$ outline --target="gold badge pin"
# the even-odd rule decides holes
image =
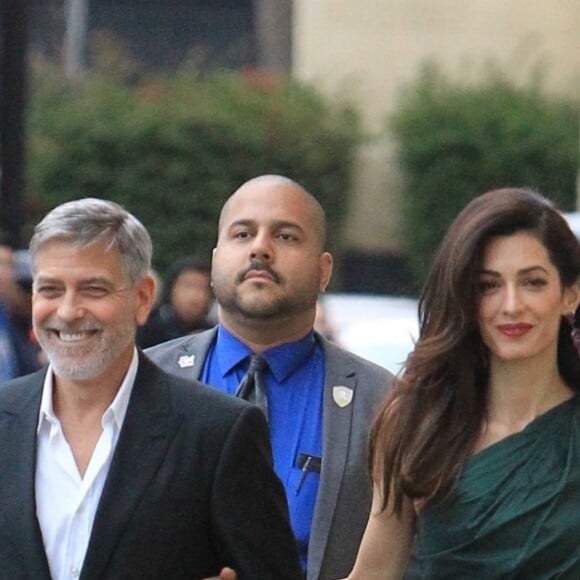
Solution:
[[[334,402],[341,408],[347,407],[352,401],[353,397],[353,389],[345,386],[334,386],[332,390],[332,394]]]

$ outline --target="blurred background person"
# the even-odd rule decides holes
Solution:
[[[572,326],[572,336],[574,344],[580,355],[580,307],[578,307],[575,312],[574,315],[570,317],[570,323]]]
[[[175,261],[169,269],[165,278],[162,282],[161,298],[159,306],[152,312],[146,324],[139,329],[137,339],[138,345],[144,348],[169,340],[210,328],[214,322],[210,317],[210,313],[213,303],[213,295],[210,282],[210,262],[199,256],[192,255],[182,257]]]
[[[0,382],[35,371],[41,366],[40,356],[40,349],[32,332],[31,313],[31,287],[32,275],[27,251],[14,251],[8,242],[4,233],[0,231]]]

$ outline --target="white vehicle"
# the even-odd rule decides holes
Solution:
[[[571,212],[563,213],[563,215],[569,223],[571,229],[580,241],[580,211],[577,212]]]
[[[333,328],[336,342],[344,348],[384,367],[397,374],[418,337],[418,323],[417,302],[415,298],[359,294],[329,294],[323,296],[322,300],[328,320]]]

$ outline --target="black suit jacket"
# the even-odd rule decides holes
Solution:
[[[96,515],[80,580],[157,580],[198,579],[215,574],[225,565],[236,568],[239,580],[296,579],[301,577],[296,548],[289,523],[283,488],[273,472],[267,426],[262,414],[256,408],[207,388],[199,383],[170,376],[141,354],[138,372],[125,419]],[[0,577],[12,580],[49,580],[50,576],[40,529],[35,512],[34,483],[37,426],[42,387],[46,369],[9,382],[0,387]]]

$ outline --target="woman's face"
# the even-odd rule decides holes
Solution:
[[[185,324],[195,324],[204,320],[208,313],[211,307],[212,295],[209,272],[194,270],[184,270],[177,278],[174,283],[171,293],[171,305],[178,319]]]
[[[578,286],[562,288],[559,273],[550,260],[547,250],[538,238],[530,232],[522,231],[511,235],[494,237],[489,240],[484,251],[481,270],[478,276],[478,324],[483,342],[489,348],[491,360],[513,361],[545,356],[556,356],[561,316],[574,312],[579,297]]]

